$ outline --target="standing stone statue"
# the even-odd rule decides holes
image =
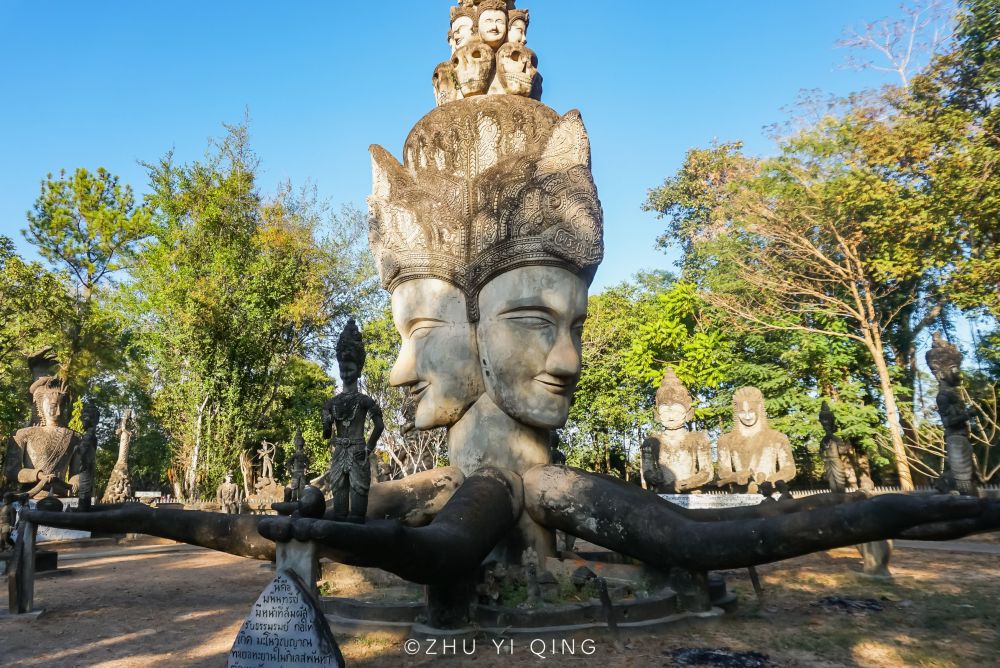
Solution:
[[[133,433],[130,427],[130,423],[134,422],[135,414],[131,409],[125,409],[115,433],[119,436],[119,450],[117,460],[112,471],[102,500],[105,504],[125,502],[134,496],[134,491],[128,467],[128,457]]]
[[[926,355],[926,360],[939,384],[936,400],[938,412],[943,425],[946,448],[947,464],[958,491],[962,494],[976,494],[977,486],[973,449],[970,439],[969,421],[972,416],[958,390],[962,380],[960,365],[963,357],[957,347],[945,340],[937,331],[933,336],[933,345]]]
[[[217,501],[221,504],[223,513],[234,514],[238,514],[240,509],[240,490],[238,485],[232,482],[232,473],[226,473],[224,482],[217,488]]]
[[[90,509],[94,493],[94,471],[96,462],[97,438],[97,429],[99,422],[99,412],[92,403],[84,407],[82,418],[84,429],[84,435],[80,440],[74,453],[75,467],[78,472],[75,481],[78,500],[78,510],[85,511]]]
[[[381,409],[374,400],[358,391],[358,381],[366,356],[363,340],[355,322],[352,318],[345,326],[337,342],[336,352],[340,375],[344,386],[342,392],[326,402],[323,408],[323,438],[329,438],[333,453],[328,477],[333,494],[335,520],[364,523],[367,508],[371,474],[369,459],[384,429]],[[366,419],[370,415],[374,427],[366,442],[364,434]]]
[[[14,502],[15,494],[8,492],[3,495],[3,505],[0,509],[0,552],[5,552],[13,548],[14,542],[11,537],[12,532],[16,523],[16,511],[14,507]]]
[[[287,462],[286,467],[290,474],[290,482],[288,488],[288,496],[287,501],[299,501],[303,490],[306,484],[306,474],[309,464],[309,460],[307,455],[304,450],[305,443],[302,434],[301,430],[297,430],[294,439],[295,450]]]
[[[768,481],[776,485],[780,481],[789,482],[796,476],[796,469],[789,440],[786,436],[768,426],[763,396],[756,387],[742,387],[737,390],[733,397],[734,429],[720,437],[718,444],[719,474],[717,482],[720,486],[728,484],[747,485],[747,492],[755,493],[760,482]]]
[[[714,473],[711,457],[711,447],[706,433],[687,431],[685,424],[693,418],[692,399],[672,368],[668,367],[656,395],[657,417],[666,430],[652,434],[642,443],[643,473],[649,488],[658,493],[681,493],[696,489],[710,482]]]
[[[63,425],[65,391],[59,379],[50,374],[56,364],[46,351],[30,358],[28,362],[36,379],[30,387],[34,409],[41,424],[18,430],[9,441],[5,463],[8,483],[27,493],[33,498],[45,497],[49,491],[58,494],[69,494],[73,487],[65,481],[73,453],[79,440],[79,435]]]
[[[256,452],[260,456],[261,472],[259,479],[262,481],[266,481],[265,485],[273,482],[274,474],[273,456],[275,451],[275,445],[262,439],[260,449]]]

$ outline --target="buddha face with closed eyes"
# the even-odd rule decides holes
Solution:
[[[587,284],[582,278],[563,268],[552,266],[528,266],[511,270],[495,278],[484,286],[479,295],[480,319],[476,331],[484,384],[488,395],[501,410],[519,422],[537,428],[551,429],[564,426],[581,371],[581,334],[587,311]]]

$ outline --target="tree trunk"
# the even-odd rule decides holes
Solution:
[[[865,342],[873,359],[878,373],[880,386],[886,411],[887,420],[893,451],[895,456],[900,488],[904,491],[909,491],[914,489],[900,423],[898,409],[889,371],[885,358],[884,351],[878,332],[866,329],[865,334]]]
[[[198,410],[198,415],[196,425],[195,445],[192,452],[191,459],[185,478],[185,495],[188,500],[194,500],[195,496],[196,478],[196,472],[199,461],[203,418],[206,406],[209,400],[209,396],[206,396]]]

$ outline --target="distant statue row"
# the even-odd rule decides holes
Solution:
[[[719,437],[717,467],[713,465],[707,433],[687,430],[686,425],[693,417],[692,398],[673,370],[669,367],[656,395],[657,419],[666,430],[651,435],[644,440],[641,450],[643,474],[649,488],[659,493],[679,493],[693,491],[714,482],[719,487],[730,486],[741,491],[754,492],[765,482],[777,486],[790,482],[797,474],[789,440],[786,436],[768,426],[763,397],[760,391],[753,387],[738,388],[733,398],[734,430]]]

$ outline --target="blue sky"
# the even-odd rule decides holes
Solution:
[[[451,0],[287,2],[222,1],[98,2],[0,0],[0,233],[13,237],[25,254],[34,255],[19,231],[47,172],[104,166],[143,193],[146,176],[137,161],[153,161],[172,148],[182,162],[201,157],[210,137],[221,135],[223,122],[238,122],[249,110],[253,146],[261,159],[261,186],[266,193],[286,179],[298,185],[311,181],[330,202],[363,205],[370,186],[368,144],[379,143],[398,156],[409,128],[433,106],[430,77],[436,64],[450,56],[445,37]],[[896,2],[881,0],[787,0],[618,3],[559,0],[519,1],[532,12],[527,44],[536,51],[545,84],[544,102],[561,113],[579,108],[591,135],[595,178],[606,213],[606,259],[595,281],[595,291],[627,279],[640,269],[671,269],[671,259],[653,247],[661,224],[641,207],[647,191],[678,169],[686,150],[715,140],[744,140],[752,153],[771,151],[764,127],[782,119],[802,88],[841,94],[890,81],[881,74],[840,69],[847,54],[834,46],[846,27],[898,13]]]

